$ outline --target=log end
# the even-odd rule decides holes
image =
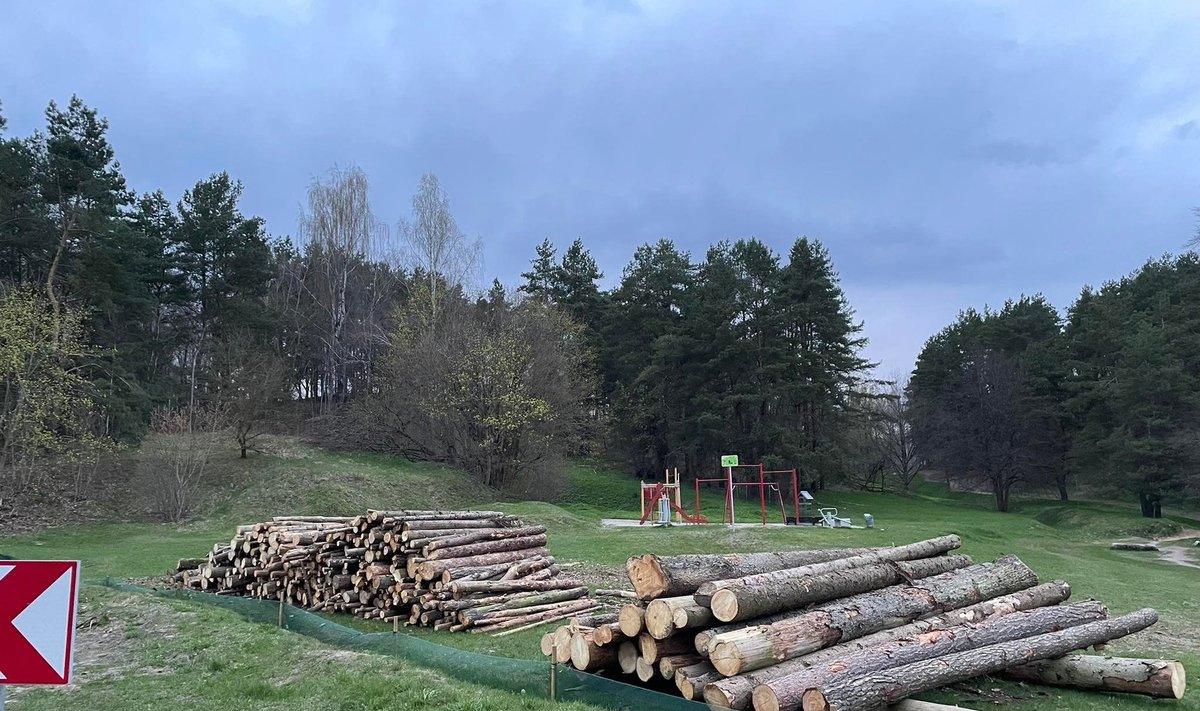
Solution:
[[[584,634],[577,632],[572,635],[570,645],[570,660],[572,665],[576,668],[582,670],[588,670],[590,662],[589,645]]]
[[[743,660],[737,646],[726,643],[719,643],[714,646],[710,644],[709,653],[709,661],[723,676],[734,676],[740,674],[743,668]]]
[[[733,589],[722,589],[715,592],[711,597],[710,606],[714,617],[723,622],[731,622],[738,619],[738,601],[736,593]]]
[[[664,595],[668,587],[668,581],[665,573],[662,569],[656,556],[651,553],[640,557],[635,556],[628,559],[626,566],[628,576],[636,594],[643,600],[650,600]]]
[[[1176,700],[1182,699],[1186,689],[1186,673],[1182,663],[1175,661],[1171,661],[1169,665],[1171,672],[1171,690]]]
[[[663,600],[659,599],[650,602],[646,608],[643,623],[646,631],[655,639],[666,639],[676,632],[672,608]]]
[[[831,711],[831,708],[820,689],[809,689],[804,692],[802,700],[802,707],[803,711]]]
[[[767,685],[763,684],[756,687],[752,693],[753,707],[756,711],[780,711],[779,699],[773,690]]]
[[[653,664],[649,662],[644,658],[639,657],[636,661],[636,667],[635,669],[637,677],[643,682],[648,682],[655,677],[655,668]]]
[[[733,699],[722,689],[717,684],[708,684],[703,691],[703,697],[705,701],[713,711],[732,708]]]
[[[637,605],[623,605],[619,611],[618,616],[618,624],[621,631],[625,636],[632,638],[638,637],[644,629],[644,620],[645,610],[641,607]]]
[[[638,649],[635,641],[626,641],[619,645],[617,654],[618,664],[624,674],[633,674],[636,670],[636,664],[638,657]]]
[[[549,632],[541,636],[540,643],[540,650],[543,655],[550,658],[554,653],[554,644],[555,632]]]

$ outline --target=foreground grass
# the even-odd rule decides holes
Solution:
[[[757,528],[731,530],[726,527],[604,528],[601,518],[637,518],[637,481],[594,463],[581,463],[571,468],[566,494],[562,503],[496,501],[497,494],[450,470],[370,455],[342,455],[296,447],[249,461],[244,479],[198,523],[180,526],[160,524],[98,524],[49,530],[35,535],[0,540],[0,552],[21,557],[80,558],[87,577],[154,578],[169,570],[177,558],[202,554],[216,541],[230,538],[234,525],[283,513],[339,514],[372,508],[492,506],[548,526],[550,547],[558,558],[588,569],[619,568],[629,556],[650,551],[662,554],[733,552],[791,548],[891,545],[954,532],[964,537],[964,552],[982,561],[1009,553],[1018,555],[1045,579],[1066,579],[1073,585],[1075,599],[1100,598],[1115,615],[1148,606],[1159,610],[1163,621],[1149,632],[1110,646],[1115,653],[1179,658],[1195,674],[1200,664],[1200,569],[1178,566],[1150,554],[1110,551],[1111,540],[1200,528],[1200,522],[1182,517],[1161,521],[1143,520],[1132,506],[1021,499],[1011,514],[992,512],[988,496],[948,492],[947,487],[923,482],[909,495],[885,495],[856,492],[820,492],[820,502],[861,523],[863,513],[873,513],[877,525],[873,529]],[[1150,700],[1039,689],[989,682],[978,689],[984,693],[953,697],[977,707],[990,704],[994,688],[1012,709],[1148,709]],[[540,629],[505,637],[408,631],[438,643],[499,656],[536,659]],[[710,518],[720,519],[722,503],[718,493],[704,493],[701,508]],[[758,501],[739,501],[738,520],[758,520]],[[1192,694],[1173,708],[1200,711],[1200,695]],[[377,631],[379,626],[338,617],[339,622]],[[243,708],[235,704],[210,708]],[[200,694],[192,688],[179,694]],[[367,704],[347,708],[377,708]]]
[[[581,711],[590,707],[579,704],[557,704],[536,695],[505,692],[470,684],[400,659],[335,649],[272,626],[247,622],[232,613],[207,605],[121,592],[90,586],[84,588],[80,614],[82,623],[77,642],[76,683],[67,689],[39,688],[14,690],[9,707],[23,711],[58,711],[63,708],[122,711],[186,708],[200,710],[256,709],[264,711],[356,711],[380,709],[447,709],[457,711],[547,711],[554,709]]]

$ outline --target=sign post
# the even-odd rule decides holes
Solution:
[[[734,507],[735,500],[734,498],[732,468],[739,466],[739,459],[738,455],[721,455],[721,465],[726,471],[727,487],[726,502],[729,513],[730,527],[733,528],[735,524]]]
[[[67,685],[71,681],[75,612],[77,608],[79,561],[0,561],[0,651],[0,709],[3,709],[4,685]]]

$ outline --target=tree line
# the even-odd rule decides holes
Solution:
[[[1193,252],[1150,261],[1130,275],[1097,288],[1086,287],[1063,316],[1040,296],[1012,300],[998,310],[967,310],[924,344],[908,387],[909,412],[923,452],[933,465],[992,490],[999,511],[1009,510],[1012,490],[1025,486],[1052,486],[1064,502],[1072,489],[1086,488],[1089,493],[1138,502],[1145,517],[1161,517],[1163,504],[1180,504],[1200,498],[1200,305],[1200,257]]]
[[[0,122],[0,486],[28,490],[47,472],[72,472],[74,488],[86,487],[102,458],[153,433],[228,434],[242,457],[267,430],[301,429],[325,446],[384,451],[465,468],[486,484],[542,495],[554,493],[566,457],[603,452],[649,478],[672,466],[695,476],[714,470],[720,454],[734,453],[772,468],[798,468],[809,487],[830,483],[903,490],[930,468],[991,489],[1003,511],[1019,486],[1055,487],[1064,499],[1080,486],[1137,497],[1147,515],[1159,515],[1163,501],[1196,495],[1197,274],[1195,254],[1151,262],[1128,278],[1083,293],[1064,318],[1041,297],[1022,298],[996,310],[969,310],[927,342],[910,379],[877,380],[862,353],[866,340],[824,244],[800,237],[781,255],[758,239],[727,240],[694,257],[668,239],[640,246],[610,287],[583,242],[538,245],[517,288],[477,288],[480,242],[462,233],[436,175],[422,176],[412,197],[391,221],[377,217],[366,173],[352,166],[333,169],[311,180],[294,236],[270,236],[262,219],[241,212],[242,184],[224,172],[205,177],[178,197],[129,190],[99,113],[74,97],[66,107],[49,104],[44,128],[27,137],[8,137]],[[186,490],[205,468],[202,457],[167,453],[173,516],[186,509]]]

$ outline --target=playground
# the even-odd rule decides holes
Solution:
[[[690,478],[691,487],[687,486],[678,468],[664,470],[663,481],[639,483],[640,519],[602,519],[604,527],[626,527],[718,524],[733,528],[809,526],[831,528],[851,528],[872,527],[874,522],[869,513],[864,515],[864,526],[856,526],[847,518],[839,516],[836,507],[819,507],[810,492],[800,488],[799,471],[795,469],[768,470],[763,463],[742,464],[737,455],[723,455],[720,462],[722,475],[714,477],[696,476]],[[735,501],[740,493],[742,498],[758,499],[759,515],[756,520],[737,521]],[[723,503],[719,520],[715,516],[715,511],[706,512],[702,504],[702,489],[718,489]],[[685,489],[690,489],[691,509],[686,509],[683,504]],[[779,513],[777,519],[774,512],[777,504]]]

